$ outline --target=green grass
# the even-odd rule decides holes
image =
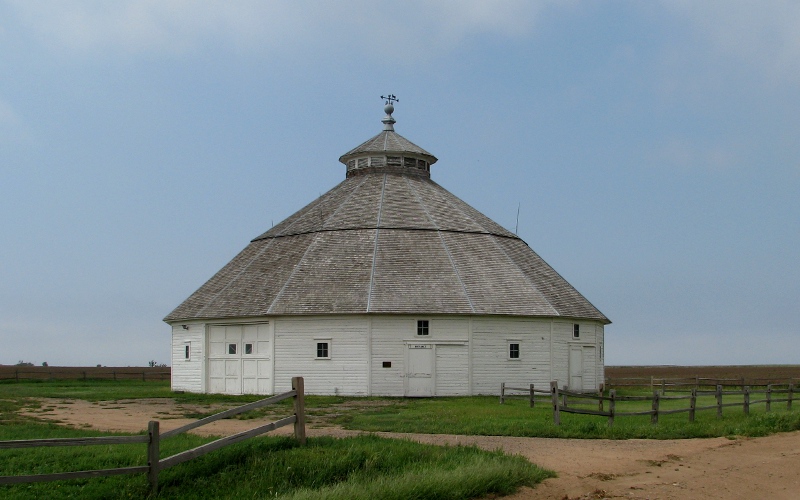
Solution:
[[[172,499],[217,498],[271,498],[300,499],[304,498],[357,499],[383,498],[390,499],[465,499],[491,494],[510,494],[523,485],[532,485],[554,475],[520,457],[484,451],[474,447],[441,447],[371,436],[362,436],[347,439],[313,438],[302,448],[292,438],[271,437],[255,438],[161,472],[158,498]],[[114,445],[67,448],[41,448],[0,451],[0,475],[11,475],[58,472],[138,465],[145,464],[145,445]],[[0,486],[0,497],[11,499],[68,498],[146,498],[150,489],[143,474],[8,486]],[[0,440],[25,438],[94,436],[100,433],[34,423],[17,425],[0,425]],[[193,435],[184,435],[162,441],[162,458],[211,440]]]
[[[535,437],[628,439],[633,438],[668,439],[717,437],[724,436],[761,436],[800,429],[800,411],[786,412],[785,403],[774,404],[772,413],[765,413],[764,404],[752,405],[750,416],[745,416],[741,408],[725,408],[721,419],[716,418],[716,410],[697,412],[695,423],[688,422],[688,414],[662,415],[657,425],[651,425],[649,416],[617,416],[613,426],[609,428],[606,417],[561,413],[561,426],[554,425],[551,405],[544,402],[531,409],[526,399],[507,399],[505,405],[499,405],[497,397],[457,397],[406,401],[401,407],[386,406],[346,414],[336,419],[344,428],[357,430],[414,433],[435,433]],[[617,402],[617,412],[649,410],[651,402]],[[662,401],[661,409],[688,407],[688,401]],[[713,397],[698,399],[698,406],[713,405]],[[732,396],[726,396],[725,402],[736,401]]]
[[[532,485],[554,474],[539,468],[520,457],[485,451],[472,447],[438,447],[400,440],[363,436],[348,439],[310,438],[306,447],[300,447],[292,438],[258,437],[161,472],[159,498],[244,498],[248,497],[307,498],[451,498],[456,499],[511,493],[522,485]],[[112,401],[128,399],[170,397],[181,403],[239,405],[264,396],[231,396],[170,393],[168,383],[132,381],[88,381],[0,382],[0,440],[110,435],[90,430],[67,428],[20,415],[18,409],[38,406],[37,398],[80,399],[92,401]],[[47,473],[142,465],[146,463],[146,445],[106,445],[100,446],[0,450],[0,475]],[[150,488],[143,474],[0,487],[0,498],[145,498]],[[363,406],[373,404],[401,408],[406,404],[404,400],[310,396],[306,398],[309,420],[359,412]],[[162,458],[214,439],[188,434],[161,441]],[[277,404],[276,412],[285,415],[292,401]],[[244,419],[259,412],[244,414]]]

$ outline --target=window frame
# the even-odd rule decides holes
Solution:
[[[522,342],[517,340],[507,340],[507,349],[506,351],[507,355],[507,359],[511,361],[517,361],[521,360],[521,346]],[[516,357],[512,356],[513,351],[512,350],[512,346],[516,346]]]
[[[184,361],[191,361],[191,343],[192,342],[188,341],[184,343]]]
[[[575,339],[580,339],[580,324],[578,323],[573,323],[573,331],[572,338]]]
[[[426,320],[417,320],[417,331],[416,335],[419,337],[430,337],[430,320],[424,319]]]
[[[332,339],[328,338],[314,338],[315,358],[317,360],[330,360],[332,352]],[[325,348],[326,356],[320,356],[321,349],[320,346],[325,343]]]

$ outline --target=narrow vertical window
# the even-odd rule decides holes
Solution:
[[[417,335],[421,336],[425,336],[429,335],[429,321],[427,320],[418,320],[417,323]]]
[[[190,355],[191,353],[190,344],[188,343],[184,345],[184,356],[185,360],[190,360]]]
[[[235,355],[237,352],[237,344],[233,343],[229,343],[231,344],[228,344],[228,354],[231,355]]]
[[[580,336],[580,325],[576,323],[577,324],[573,324],[573,338],[579,338]]]
[[[316,347],[317,345],[316,352],[316,357],[319,359],[326,359],[330,358],[329,342],[317,342]]]
[[[519,359],[520,357],[520,344],[518,343],[509,343],[509,359]]]

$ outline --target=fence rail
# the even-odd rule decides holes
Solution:
[[[17,381],[34,380],[139,380],[146,381],[169,380],[171,376],[171,369],[162,367],[50,367],[20,366],[1,366],[0,371],[0,380],[13,380]]]
[[[605,378],[605,387],[623,388],[640,387],[649,387],[651,391],[658,389],[663,395],[670,391],[679,391],[693,388],[698,389],[705,387],[715,388],[719,385],[726,387],[765,387],[769,385],[782,385],[791,384],[800,385],[800,378],[783,378],[777,377],[765,378],[749,378],[745,377],[725,378],[716,378],[696,376],[682,377],[609,377]]]
[[[0,476],[0,484],[16,484],[109,476],[114,475],[147,473],[153,494],[157,492],[159,472],[168,468],[201,456],[216,450],[271,431],[281,427],[294,424],[294,436],[302,444],[306,443],[305,423],[304,381],[302,377],[293,377],[292,382],[292,390],[285,393],[227,410],[161,434],[158,421],[149,421],[147,435],[131,436],[117,436],[0,441],[0,449],[11,449],[41,447],[103,445],[147,443],[148,465],[96,470],[16,476]],[[279,420],[181,452],[160,460],[160,441],[186,432],[218,420],[270,405],[289,398],[294,398],[294,414]]]
[[[762,390],[754,390],[749,386],[745,386],[741,389],[725,391],[720,383],[714,391],[702,391],[692,388],[690,395],[672,396],[665,396],[657,389],[653,390],[652,395],[644,396],[618,396],[615,389],[609,390],[609,395],[580,393],[558,388],[557,381],[550,384],[551,399],[555,424],[560,426],[560,413],[588,414],[607,417],[609,426],[613,425],[615,416],[633,416],[650,415],[652,424],[657,424],[660,415],[687,413],[689,421],[694,422],[696,411],[716,410],[718,418],[722,416],[724,407],[742,407],[744,414],[749,414],[751,405],[764,403],[767,412],[771,411],[773,403],[786,403],[787,410],[791,410],[795,391],[794,383],[785,384],[786,389],[776,388],[773,384],[769,384]],[[622,401],[652,401],[651,410],[622,412],[616,411],[616,403]],[[568,405],[568,398],[592,399],[598,402],[599,410],[592,410]],[[688,400],[689,408],[661,409],[661,401],[677,400]],[[697,396],[715,396],[716,405],[697,407]],[[724,396],[742,396],[742,402],[723,402]],[[751,400],[753,394],[765,394],[763,399]],[[609,401],[609,409],[604,412],[603,401]],[[773,397],[784,393],[786,397]]]

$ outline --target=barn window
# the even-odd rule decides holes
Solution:
[[[417,323],[417,335],[424,336],[430,335],[429,334],[429,321],[427,320],[418,320]]]
[[[246,343],[245,346],[245,354],[253,354],[253,344],[251,343]]]
[[[518,343],[509,343],[509,355],[509,359],[519,359],[520,357],[520,344]]]
[[[228,344],[228,354],[235,355],[237,352],[237,344],[233,343],[229,343],[231,344]]]
[[[316,342],[316,359],[330,359],[330,343],[326,341],[327,342]]]
[[[573,338],[579,338],[580,336],[580,325],[578,324],[573,324]]]
[[[191,351],[191,344],[187,342],[184,346],[184,359],[188,361],[189,359],[190,361]]]

